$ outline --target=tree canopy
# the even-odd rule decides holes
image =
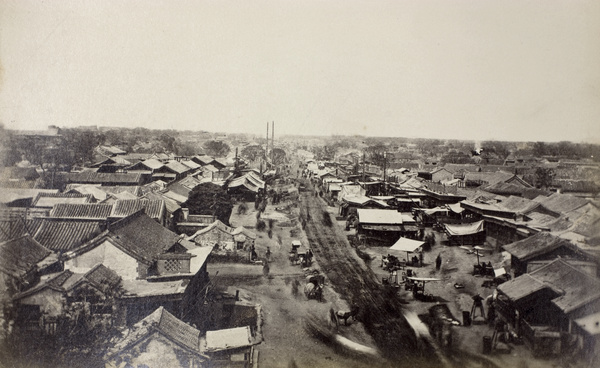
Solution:
[[[227,155],[230,151],[230,148],[225,142],[216,140],[211,140],[204,143],[204,148],[206,153],[211,156],[216,157],[223,157]]]
[[[188,199],[184,204],[189,210],[191,214],[206,215],[213,215],[222,222],[228,225],[233,207],[233,201],[225,189],[218,185],[211,183],[203,183],[194,188],[190,193]]]
[[[263,147],[259,145],[251,145],[244,147],[241,152],[241,156],[249,160],[250,161],[254,161],[263,157],[264,157],[265,152]]]

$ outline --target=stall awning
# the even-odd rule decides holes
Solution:
[[[406,252],[414,252],[423,245],[426,243],[422,241],[419,241],[401,237],[397,240],[395,244],[390,247],[389,250],[399,251]]]
[[[462,224],[456,225],[444,224],[445,229],[447,234],[451,236],[462,236],[480,233],[484,230],[484,224],[483,220],[477,222],[468,224]]]
[[[403,231],[403,227],[400,225],[361,225],[361,226],[363,230],[384,231],[393,231],[398,232]]]

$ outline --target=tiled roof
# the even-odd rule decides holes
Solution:
[[[534,199],[536,201],[542,204],[546,208],[554,212],[562,214],[575,210],[589,203],[587,199],[566,194],[555,193],[548,197],[540,196]]]
[[[47,193],[39,193],[36,197],[32,202],[32,207],[52,207],[56,204],[61,203],[80,204],[92,202],[92,195],[86,195],[78,193],[57,193],[53,194]]]
[[[557,295],[551,301],[555,305],[565,313],[569,313],[599,298],[600,298],[600,280],[590,276],[569,264],[560,258],[528,274],[522,275],[499,286],[499,290],[508,295],[511,299],[515,300],[531,294],[535,291],[545,288],[553,290]]]
[[[241,234],[252,239],[256,239],[257,238],[256,234],[247,229],[242,226],[235,228],[226,225],[219,220],[215,220],[214,222],[205,228],[199,230],[193,235],[188,237],[187,240],[193,241],[197,237],[207,233],[213,230],[213,229],[217,229],[223,232],[232,236],[233,237],[237,235]]]
[[[34,189],[8,188],[10,189],[3,188],[0,192],[0,203],[9,203],[17,200],[32,199],[36,197],[41,193],[57,193],[60,191],[56,190]]]
[[[114,223],[109,226],[109,232],[114,235],[125,248],[137,258],[150,262],[173,246],[180,237],[161,225],[140,210],[137,212]]]
[[[176,173],[181,174],[187,172],[191,170],[190,167],[187,166],[177,161],[169,161],[166,166],[176,172]]]
[[[1,243],[0,244],[0,270],[6,273],[14,276],[18,276],[26,273],[35,267],[40,262],[50,255],[51,251],[40,244],[30,236],[24,236],[19,238]]]
[[[41,225],[35,234],[34,237],[38,242],[50,250],[63,252],[77,248],[101,233],[104,221],[73,220],[73,219],[49,219],[43,219]]]
[[[202,167],[201,165],[191,160],[184,160],[180,162],[192,169],[198,169]]]
[[[101,290],[105,290],[108,288],[113,288],[118,285],[121,280],[120,276],[115,272],[102,264],[98,264],[86,273],[83,277],[85,279],[97,288]]]
[[[124,200],[118,200],[113,204],[113,208],[110,217],[117,218],[122,218],[130,215],[142,209],[146,212],[147,215],[154,219],[159,219],[163,217],[165,209],[165,205],[163,201],[158,200],[140,199],[126,199]]]
[[[140,184],[142,180],[142,173],[101,173],[90,171],[85,171],[77,173],[67,173],[67,181],[74,183],[92,183],[105,184],[117,183]]]
[[[156,159],[152,158],[150,159],[148,159],[141,162],[141,164],[151,169],[152,170],[159,169],[164,166],[165,166],[164,163],[161,162]]]
[[[166,210],[171,214],[181,209],[181,206],[174,200],[165,196],[160,193],[154,192],[150,192],[145,194],[145,198],[149,199],[150,200],[154,200],[163,201],[165,204]]]
[[[504,250],[508,252],[513,256],[522,261],[525,261],[539,255],[541,255],[563,246],[569,247],[569,248],[574,250],[576,249],[568,240],[562,239],[547,232],[539,232],[539,233],[524,239],[503,246]]]
[[[68,218],[91,219],[105,220],[109,217],[113,208],[113,205],[107,204],[75,204],[59,203],[61,204],[56,204],[50,212],[50,217],[57,218]]]
[[[162,306],[140,321],[136,323],[126,335],[109,349],[105,359],[110,359],[116,356],[123,351],[131,348],[148,337],[157,332],[162,335],[175,344],[195,354],[202,358],[206,358],[202,353],[200,344],[201,340],[200,331],[180,320],[166,310]]]
[[[28,234],[33,235],[38,229],[42,223],[42,218],[25,219],[22,217],[14,217],[12,218],[6,217],[0,219],[0,241],[5,241],[14,239],[22,236]]]
[[[117,185],[119,186],[101,186],[99,189],[109,194],[118,194],[124,192],[126,192],[132,194],[136,196],[139,196],[141,191],[141,187],[139,186],[121,186]]]
[[[464,181],[486,182],[491,185],[495,184],[499,182],[503,182],[508,180],[514,176],[514,174],[510,172],[502,171],[498,171],[494,172],[466,172],[464,176]]]

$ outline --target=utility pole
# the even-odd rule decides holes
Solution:
[[[363,160],[362,175],[362,180],[364,183],[365,179],[365,152],[363,149],[363,158],[362,162]]]
[[[269,122],[267,122],[267,126],[266,141],[266,147],[264,155],[265,166],[265,170],[267,170],[267,160],[268,156],[269,140]]]
[[[273,154],[274,146],[274,121],[272,122],[271,137],[271,161],[273,165],[274,163],[274,152]]]
[[[384,191],[384,195],[387,195],[386,175],[386,168],[387,156],[387,152],[384,152],[383,155],[384,162],[383,163],[383,179]]]

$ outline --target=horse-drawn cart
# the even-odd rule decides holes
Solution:
[[[318,274],[314,274],[306,277],[307,282],[304,289],[305,294],[308,299],[314,299],[322,302],[322,298],[324,283],[324,275]]]

